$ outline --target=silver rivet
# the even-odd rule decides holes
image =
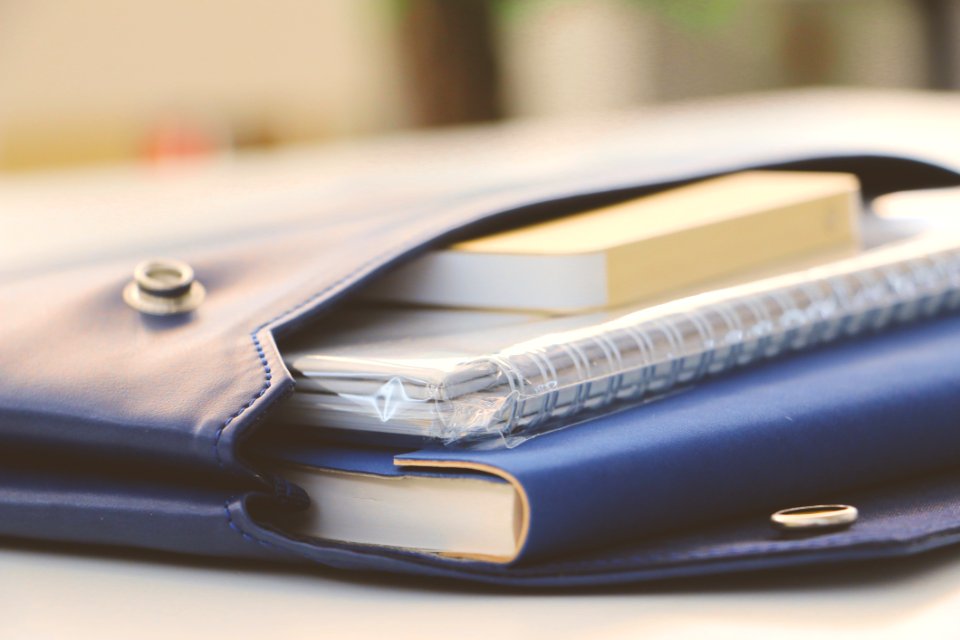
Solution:
[[[858,510],[853,506],[837,504],[807,506],[785,509],[772,514],[771,522],[777,529],[795,531],[838,528],[851,525],[858,519]]]
[[[162,316],[180,314],[194,310],[202,303],[205,296],[205,289],[195,278],[193,269],[182,261],[170,259],[152,259],[140,263],[134,271],[133,280],[124,288],[123,297],[128,305],[145,314]]]

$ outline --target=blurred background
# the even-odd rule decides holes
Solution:
[[[696,97],[815,85],[833,85],[949,89],[960,88],[960,0],[499,0],[0,0],[0,172],[12,172],[131,161],[150,162],[376,134],[381,132],[503,119],[592,113]]]

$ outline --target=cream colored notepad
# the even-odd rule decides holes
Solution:
[[[734,174],[554,220],[463,242],[429,254],[395,271],[371,290],[372,298],[425,305],[569,312],[622,305],[688,291],[702,284],[721,281],[737,274],[769,273],[771,268],[822,255],[832,257],[855,249],[858,241],[859,186],[855,176],[839,173],[786,172],[765,171]]]

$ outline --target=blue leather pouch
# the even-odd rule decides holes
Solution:
[[[579,168],[518,185],[492,185],[484,191],[415,199],[394,210],[341,208],[259,235],[184,247],[176,256],[191,264],[208,291],[207,301],[188,316],[148,318],[126,306],[121,294],[133,266],[127,259],[94,261],[81,266],[23,273],[0,284],[0,536],[130,546],[193,554],[279,559],[357,569],[416,573],[521,585],[557,585],[617,582],[804,563],[902,555],[955,542],[960,531],[960,479],[948,469],[955,438],[947,428],[954,412],[945,389],[955,378],[943,366],[960,337],[960,325],[949,319],[764,366],[700,388],[703,440],[718,448],[735,447],[747,459],[750,448],[769,446],[768,411],[799,411],[809,425],[804,474],[835,480],[841,498],[860,507],[861,519],[854,528],[819,537],[783,538],[769,530],[765,509],[782,500],[833,498],[830,487],[805,485],[797,468],[757,464],[750,473],[772,474],[776,491],[738,505],[736,494],[703,506],[695,523],[664,507],[652,527],[631,536],[615,536],[572,553],[543,553],[510,567],[299,539],[263,525],[253,515],[263,506],[298,508],[305,498],[297,488],[265,474],[248,450],[251,434],[270,430],[270,412],[294,384],[278,353],[276,339],[335,309],[342,298],[379,273],[429,247],[461,235],[595,206],[680,182],[752,167],[784,167],[857,172],[868,194],[960,184],[960,153],[926,133],[933,115],[894,132],[887,121],[831,145],[812,133],[819,124],[806,119],[811,136],[792,134],[772,145],[765,130],[747,117],[722,139],[737,145],[681,155],[644,146],[644,137],[587,155]],[[868,365],[873,353],[915,353],[918,348],[937,356],[915,364],[928,380],[884,409],[882,396],[863,394],[864,409],[823,392],[814,370],[857,371],[868,387],[890,371]],[[855,459],[871,427],[862,416],[888,417],[890,438],[871,450],[872,465],[845,467],[827,450],[818,458],[814,439],[832,424],[853,426],[843,450]],[[938,423],[937,438],[896,455],[912,406],[925,406],[924,420]],[[758,389],[767,381],[797,393],[761,407],[716,400],[716,393],[734,398],[741,389]],[[960,106],[936,110],[941,134],[960,135]],[[729,441],[709,420],[752,426]],[[658,408],[618,414],[617,420],[656,420]],[[745,491],[757,480],[730,470],[733,485]],[[656,487],[660,502],[670,503],[669,485]],[[882,456],[888,456],[891,473],[880,472]],[[671,116],[670,126],[683,127],[683,118]]]

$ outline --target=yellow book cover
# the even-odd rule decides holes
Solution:
[[[704,181],[590,211],[454,244],[446,249],[433,252],[391,274],[372,294],[378,298],[426,305],[539,310],[549,312],[569,312],[627,304],[662,297],[741,275],[767,273],[781,265],[853,251],[858,244],[859,186],[854,175],[840,173],[749,171]]]

